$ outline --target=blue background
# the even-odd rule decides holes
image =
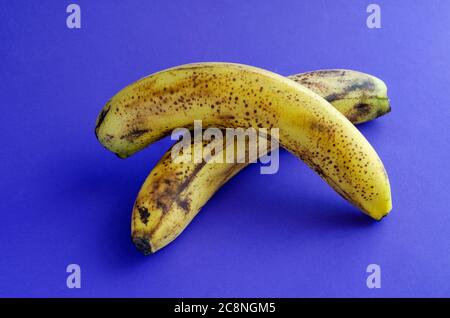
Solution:
[[[66,7],[70,1],[11,1],[2,1],[0,13],[0,92],[2,145],[0,167],[0,296],[60,296],[227,297],[402,296],[450,296],[450,209],[447,199],[449,194],[450,46],[450,1],[376,1],[382,8],[382,29],[367,29],[366,24],[368,1],[230,1],[76,1],[82,9],[82,29],[66,28]],[[155,255],[143,257],[130,241],[130,213],[137,192],[149,172],[171,143],[166,138],[127,160],[120,160],[103,148],[94,137],[95,118],[105,101],[125,85],[143,76],[168,67],[196,61],[231,61],[259,66],[285,75],[324,68],[350,68],[374,74],[387,82],[393,110],[389,115],[359,127],[378,152],[390,176],[394,206],[390,216],[379,222],[374,222],[343,200],[302,162],[286,152],[282,152],[279,174],[260,176],[258,165],[252,165],[233,179],[218,192],[177,240]],[[382,272],[382,289],[366,288],[366,266],[372,263],[380,264]],[[72,263],[80,264],[82,273],[82,289],[66,288],[66,266]]]

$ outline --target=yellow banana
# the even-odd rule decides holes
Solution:
[[[170,149],[154,168],[145,181],[138,195],[133,209],[132,220],[132,238],[135,245],[145,254],[152,253],[162,248],[174,240],[186,227],[197,214],[201,208],[220,187],[249,163],[218,163],[210,164],[189,162],[189,160],[180,160],[186,163],[174,163]],[[354,123],[365,122],[384,114],[390,110],[385,83],[377,78],[367,74],[349,70],[323,70],[288,76],[293,80],[316,92],[320,95],[330,99],[331,104]],[[222,143],[221,140],[213,140],[209,145],[215,147],[216,143]],[[221,152],[214,155],[226,157],[225,148]],[[190,157],[190,153],[179,153],[180,157],[185,156]],[[195,145],[191,144],[191,154],[194,150]],[[222,144],[218,148],[222,148]]]
[[[389,212],[392,206],[389,181],[382,163],[375,151],[360,132],[346,118],[319,95],[290,79],[268,71],[245,65],[226,63],[200,63],[180,66],[159,72],[142,79],[128,86],[115,95],[104,107],[96,122],[96,134],[100,142],[108,149],[124,158],[142,149],[153,142],[168,134],[177,127],[192,127],[194,120],[203,120],[203,127],[243,127],[268,128],[279,127],[279,141],[282,146],[302,159],[339,193],[350,202],[375,219],[379,220]],[[160,219],[164,212],[163,205],[151,213],[157,214],[155,219]],[[187,204],[181,203],[179,207],[183,210]],[[173,221],[167,217],[168,224]]]

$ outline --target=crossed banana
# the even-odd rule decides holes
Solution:
[[[194,120],[202,120],[203,127],[267,128],[279,127],[279,144],[301,159],[316,172],[339,194],[370,217],[379,220],[388,214],[392,207],[390,185],[386,171],[377,153],[353,124],[370,121],[390,111],[387,89],[383,81],[370,75],[350,70],[322,70],[285,77],[256,67],[230,63],[196,63],[170,68],[143,78],[121,90],[106,103],[96,121],[95,133],[102,145],[122,158],[128,157],[172,132],[174,128],[184,127],[192,129]],[[134,204],[132,215],[132,239],[137,248],[146,255],[155,252],[170,243],[182,232],[203,206],[220,187],[249,163],[175,163],[169,150],[153,169],[145,181]],[[213,155],[224,155],[220,152]]]

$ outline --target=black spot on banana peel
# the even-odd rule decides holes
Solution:
[[[142,223],[147,224],[150,216],[150,214],[147,208],[143,207],[137,207],[137,209],[139,213],[140,219]]]
[[[338,193],[377,220],[388,213],[391,207],[389,183],[383,167],[376,154],[364,155],[366,145],[357,147],[353,150],[343,151],[342,147],[351,146],[354,137],[353,133],[346,137],[343,131],[323,120],[309,120],[306,129],[317,144],[310,147],[303,147],[299,141],[292,140],[288,149],[295,153],[324,178]],[[183,230],[196,214],[201,207],[223,183],[245,166],[245,164],[233,164],[229,167],[219,166],[215,164],[203,165],[205,178],[192,177],[187,184],[183,178],[175,179],[175,183],[189,185],[184,191],[187,197],[181,200],[179,196],[167,195],[179,192],[166,189],[158,194],[148,189],[149,185],[155,183],[151,174],[142,188],[138,196],[137,202],[144,202],[152,207],[157,213],[152,213],[153,219],[144,227],[133,211],[132,234],[134,238],[145,239],[152,246],[151,250],[155,251],[169,243]],[[357,104],[365,103],[373,106],[378,114],[385,113],[386,105],[372,104],[372,99],[367,99],[367,91],[355,95],[356,89],[352,88],[352,93],[348,96],[341,95],[342,100],[336,99],[332,104],[344,114],[350,110],[354,110]],[[253,109],[249,98],[244,96],[252,96],[250,87],[250,92],[241,92],[235,97],[241,97],[244,113],[248,117],[270,107],[275,102],[269,99],[263,103],[253,100],[251,102],[261,105],[260,109]],[[175,167],[173,163],[167,162],[163,165],[164,157],[153,171],[161,171],[158,167],[165,167],[161,174],[171,177],[189,175],[189,169],[195,170],[195,164],[185,164],[182,169],[187,171],[172,171]],[[315,91],[320,94],[324,94],[335,86],[337,92],[343,84],[351,82],[347,79],[339,79],[339,85],[334,81],[309,80],[309,83],[314,83]],[[233,102],[233,98],[224,98],[225,101],[214,102],[214,94],[209,92],[208,98],[212,97],[213,101],[196,101],[197,107],[202,107],[202,103],[208,106],[213,105],[227,104],[226,100]],[[374,85],[379,91],[376,96],[387,101],[385,84],[378,80],[382,85]],[[173,201],[163,209],[156,204],[161,197],[168,199]],[[322,155],[337,152],[341,154],[342,158],[333,158]],[[359,74],[356,76],[370,76],[358,72],[344,71],[340,74]],[[195,104],[187,93],[183,98],[185,103]],[[328,141],[327,153],[320,147],[324,140]],[[188,213],[178,202],[189,202]],[[367,200],[370,205],[376,202],[377,207],[370,211],[367,207]],[[161,90],[170,91],[173,96],[177,89],[165,87]],[[192,198],[192,193],[204,193],[201,198],[196,197]],[[242,73],[233,74],[234,82]],[[178,86],[190,87],[188,82]],[[284,91],[278,88],[275,92],[279,94]],[[214,87],[209,81],[205,86]],[[212,74],[211,78],[217,78],[218,74]],[[362,118],[361,121],[366,121],[373,118]],[[303,85],[312,89],[305,81]],[[195,74],[197,82],[200,74]],[[151,85],[155,85],[157,81],[153,80]],[[303,77],[296,75],[297,80]],[[154,193],[147,197],[146,193]],[[219,107],[219,113],[224,111]],[[211,190],[205,191],[205,186]],[[315,75],[308,75],[309,79]],[[347,186],[353,184],[354,188]],[[157,95],[160,96],[160,88]]]

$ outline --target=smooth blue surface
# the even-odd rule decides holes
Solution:
[[[142,1],[76,1],[82,8],[82,30],[66,29],[66,7],[70,1],[42,1],[2,1],[0,13],[0,94],[2,146],[0,152],[0,296],[61,296],[228,297],[399,296],[450,296],[449,120],[450,114],[450,1],[375,1],[382,7],[382,29],[366,28],[368,1]],[[134,199],[145,177],[171,143],[166,139],[127,160],[120,160],[100,146],[93,133],[95,119],[104,102],[125,85],[150,73],[172,66],[197,61],[231,61],[259,66],[284,75],[323,68],[350,68],[374,74],[387,82],[393,113],[359,128],[382,157],[391,181],[394,208],[390,216],[377,224],[343,200],[303,163],[286,152],[282,152],[279,173],[275,175],[260,175],[258,165],[252,165],[224,186],[176,241],[153,256],[143,257],[130,242],[130,214]],[[82,289],[66,288],[66,266],[71,263],[81,264]],[[382,289],[366,288],[366,265],[378,263],[382,270]]]

